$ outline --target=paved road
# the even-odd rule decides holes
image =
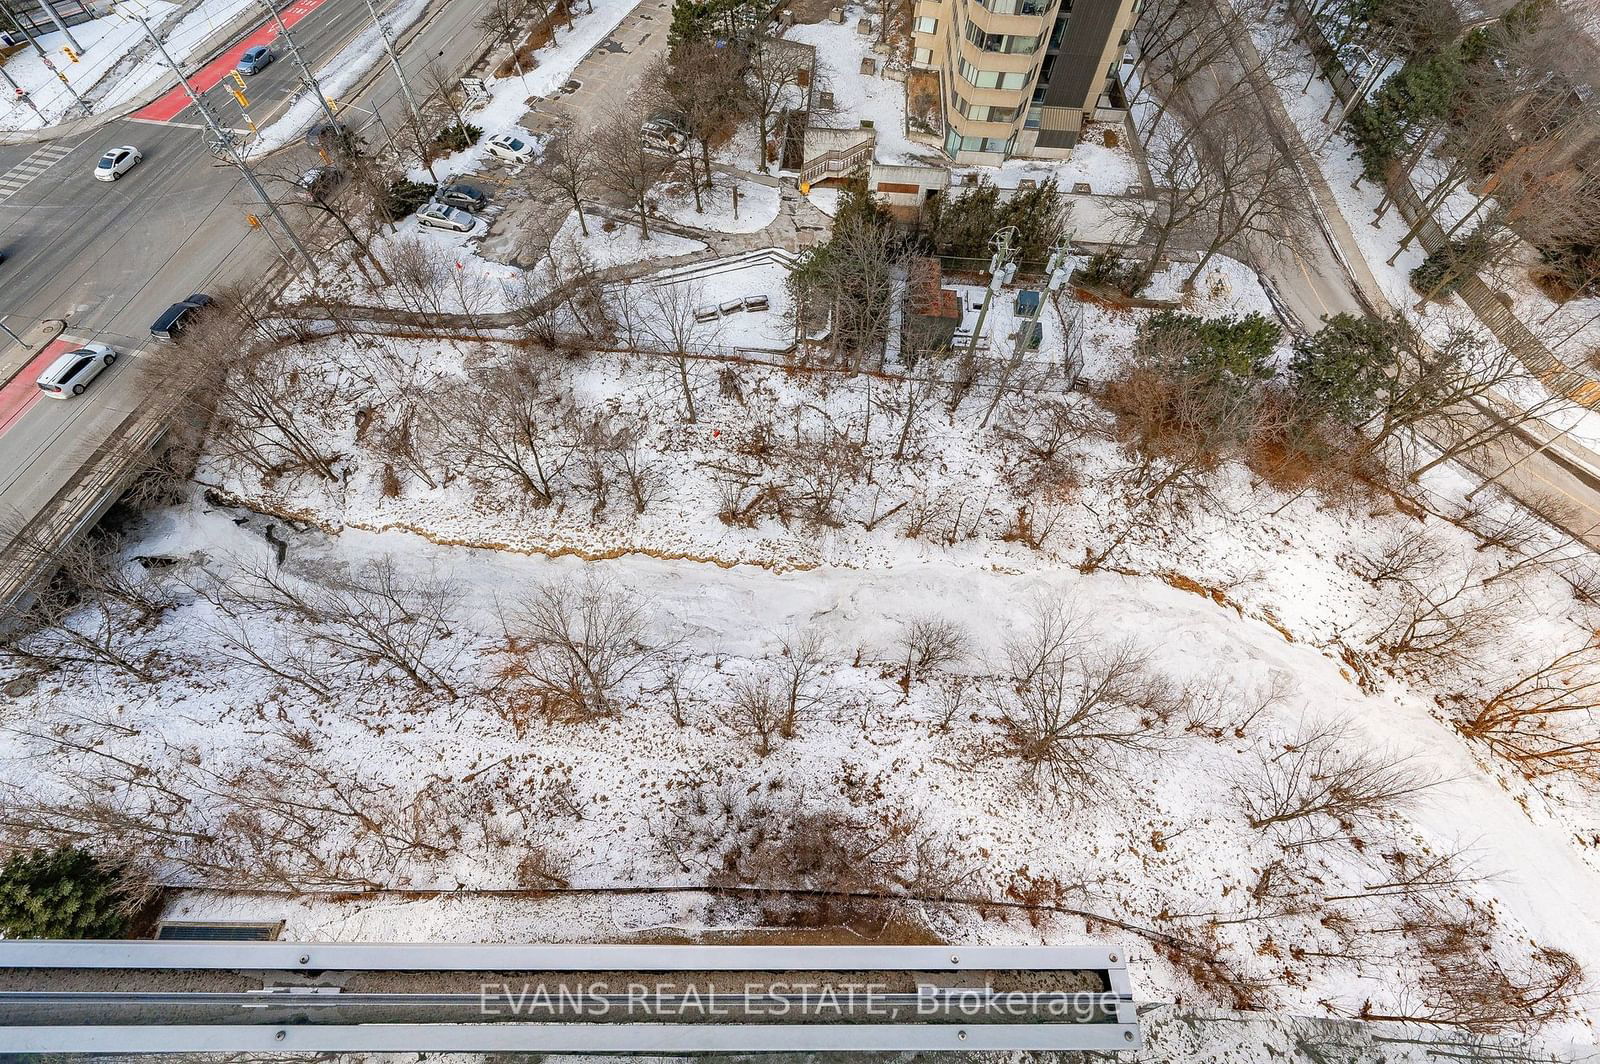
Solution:
[[[230,280],[258,275],[276,260],[274,246],[247,225],[246,214],[260,210],[239,174],[208,155],[193,108],[176,108],[168,103],[48,146],[25,144],[0,147],[0,270],[0,314],[19,335],[52,319],[64,320],[67,335],[111,344],[123,355],[79,400],[29,403],[0,429],[0,528],[12,527],[37,513],[116,427],[148,400],[149,325],[172,301]],[[401,41],[406,68],[414,72],[436,57],[459,70],[481,49],[476,4],[436,0]],[[315,68],[370,25],[363,0],[299,1],[307,6],[294,29],[295,41]],[[285,56],[248,81],[253,119],[263,128],[286,108],[296,87],[293,66]],[[387,65],[375,67],[365,89],[349,103],[397,119],[404,104]],[[137,144],[145,160],[116,183],[97,182],[90,177],[93,163],[106,147]],[[40,359],[8,340],[0,352],[0,382],[21,371],[30,380]],[[243,126],[240,109],[223,87],[207,93],[226,125]],[[369,114],[351,111],[353,125],[372,120]],[[227,72],[210,68],[201,85]]]

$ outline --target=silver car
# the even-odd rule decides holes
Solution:
[[[111,347],[103,344],[92,343],[63,354],[45,370],[35,383],[48,398],[66,399],[83,394],[89,383],[105,369],[115,362],[117,355]]]
[[[466,211],[436,202],[430,202],[417,212],[418,221],[422,226],[464,233],[470,232],[477,222],[473,215]]]

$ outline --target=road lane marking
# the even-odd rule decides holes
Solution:
[[[81,341],[67,336],[60,336],[48,343],[37,356],[20,369],[0,391],[0,436],[4,433],[44,396],[37,386],[37,378],[50,364],[64,352],[81,345]]]
[[[41,147],[0,177],[0,202],[8,199],[45,172],[74,149],[75,145],[67,145],[56,141]]]
[[[190,76],[189,80],[202,93],[221,83],[230,76],[244,52],[258,45],[271,44],[279,36],[276,21],[268,19],[214,60]],[[182,87],[175,87],[153,102],[135,112],[131,117],[136,120],[168,123],[190,107],[190,100]],[[297,0],[281,11],[280,16],[286,28],[291,28],[328,0]]]

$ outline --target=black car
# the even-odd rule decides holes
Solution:
[[[212,298],[203,293],[193,293],[185,300],[172,305],[153,323],[150,330],[152,338],[164,342],[175,342],[183,330],[193,323],[194,318],[199,312],[213,303]]]
[[[435,197],[437,201],[448,206],[467,210],[475,213],[487,206],[488,198],[483,191],[474,186],[459,182],[453,182],[440,187]]]

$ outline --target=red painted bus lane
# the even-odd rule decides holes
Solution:
[[[255,46],[272,43],[278,36],[277,24],[270,19],[259,26],[217,58],[188,78],[198,91],[209,90],[228,78],[244,52]],[[191,105],[182,87],[177,86],[129,117],[140,120],[162,122],[171,121]],[[285,26],[291,28],[322,5],[327,0],[297,0],[293,4],[281,11],[280,16]]]
[[[37,386],[37,379],[48,366],[63,353],[80,345],[80,341],[64,337],[59,337],[52,341],[33,359],[18,372],[0,391],[0,435],[2,435],[26,413],[37,402],[43,398],[43,394]]]

